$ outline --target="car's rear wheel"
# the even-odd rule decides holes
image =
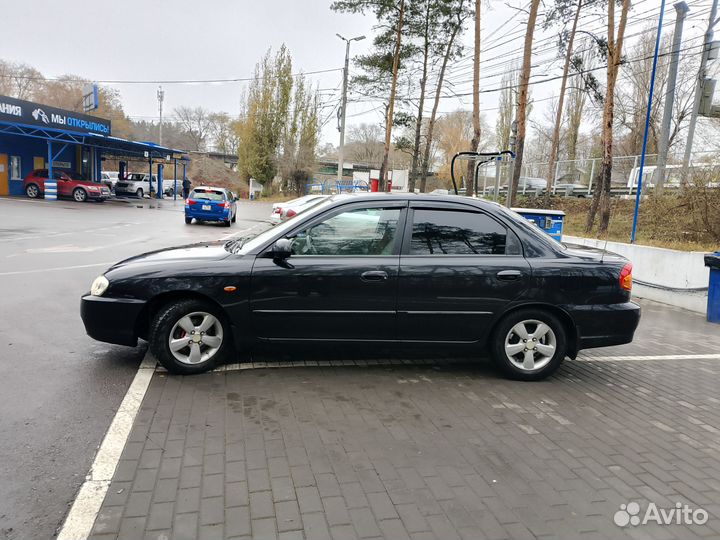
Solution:
[[[87,193],[84,189],[80,188],[75,188],[72,193],[73,199],[77,202],[85,202],[87,199]]]
[[[40,192],[39,187],[35,184],[29,184],[26,188],[26,195],[30,198],[39,198],[41,193]]]
[[[138,188],[135,194],[137,198],[142,198],[144,197],[144,193],[142,189],[143,188]]]
[[[194,218],[189,217],[185,217],[185,223],[189,225],[190,224],[192,223],[192,219]]]
[[[232,350],[232,339],[229,325],[223,315],[211,304],[198,300],[191,299],[176,302],[163,307],[158,311],[151,324],[149,344],[151,350],[160,363],[171,373],[187,375],[204,372],[210,370],[227,359]]]
[[[567,338],[565,329],[561,321],[553,314],[545,310],[532,308],[518,311],[510,314],[501,320],[493,333],[491,345],[493,360],[510,378],[529,381],[544,379],[557,370],[566,355],[567,347]]]

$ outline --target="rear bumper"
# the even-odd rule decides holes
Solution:
[[[578,335],[578,350],[624,344],[632,342],[635,331],[640,321],[641,307],[633,302],[618,304],[582,306],[575,306],[570,313],[576,324]]]
[[[188,218],[193,218],[198,220],[207,221],[228,221],[231,217],[231,212],[229,209],[221,212],[206,212],[195,210],[188,210],[186,207],[185,212],[185,216]]]
[[[136,322],[145,304],[143,300],[108,298],[92,296],[88,294],[81,298],[81,315],[87,334],[95,340],[122,345],[137,346]]]

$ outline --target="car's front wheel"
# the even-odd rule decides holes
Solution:
[[[72,193],[73,199],[77,202],[85,202],[87,199],[87,193],[84,189],[80,188],[76,188]]]
[[[26,195],[30,198],[39,198],[40,196],[40,191],[37,185],[35,184],[29,184],[26,188]]]
[[[567,351],[567,338],[565,329],[561,321],[550,312],[539,309],[524,309],[510,314],[501,320],[493,333],[491,340],[492,355],[495,362],[510,378],[529,381],[541,380],[555,372],[563,361]]]
[[[227,359],[232,349],[232,340],[229,325],[223,315],[211,304],[198,300],[191,299],[176,302],[161,308],[152,321],[149,336],[150,349],[161,364],[171,373],[185,375],[199,373],[210,370]]]
[[[144,193],[142,189],[143,188],[138,188],[136,192],[136,197],[138,198],[142,198],[144,197]]]

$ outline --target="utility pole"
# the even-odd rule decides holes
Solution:
[[[717,22],[716,17],[718,4],[718,0],[713,0],[708,22],[708,26],[705,37],[700,67],[696,84],[693,109],[691,115],[683,162],[681,181],[684,186],[687,182],[687,178],[696,122],[703,94],[703,89],[704,81],[707,76],[707,61],[712,47],[713,33],[713,28]]]
[[[344,148],[345,126],[346,116],[347,96],[348,76],[349,66],[350,44],[353,41],[359,41],[365,39],[364,35],[348,39],[339,34],[335,34],[341,39],[346,42],[346,47],[345,60],[343,74],[343,80],[341,104],[339,111],[339,124],[338,129],[340,133],[340,138],[338,154],[337,181],[340,182],[342,178],[344,159]]]
[[[160,85],[157,91],[157,95],[159,110],[159,143],[162,147],[163,140],[162,142],[163,119],[162,115],[163,107],[164,95],[164,91]]]
[[[664,184],[665,167],[667,162],[667,156],[669,148],[669,138],[675,94],[675,90],[679,61],[679,53],[685,16],[689,10],[688,6],[684,1],[680,1],[674,4],[676,15],[666,92],[661,129],[661,134],[658,144],[658,154],[656,171],[657,177],[655,184],[655,194],[662,195]]]

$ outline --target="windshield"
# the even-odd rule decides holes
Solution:
[[[275,226],[268,223],[265,229],[253,236],[243,238],[241,243],[233,242],[233,247],[230,249],[227,244],[225,248],[234,253],[245,254],[261,246],[277,235],[281,235],[295,227],[297,220],[290,220]],[[313,216],[327,208],[335,200],[335,197],[328,197],[319,204],[313,207],[302,214],[304,218]]]
[[[225,195],[223,191],[200,189],[195,189],[189,194],[189,199],[206,200],[217,201],[221,201],[225,200]]]

